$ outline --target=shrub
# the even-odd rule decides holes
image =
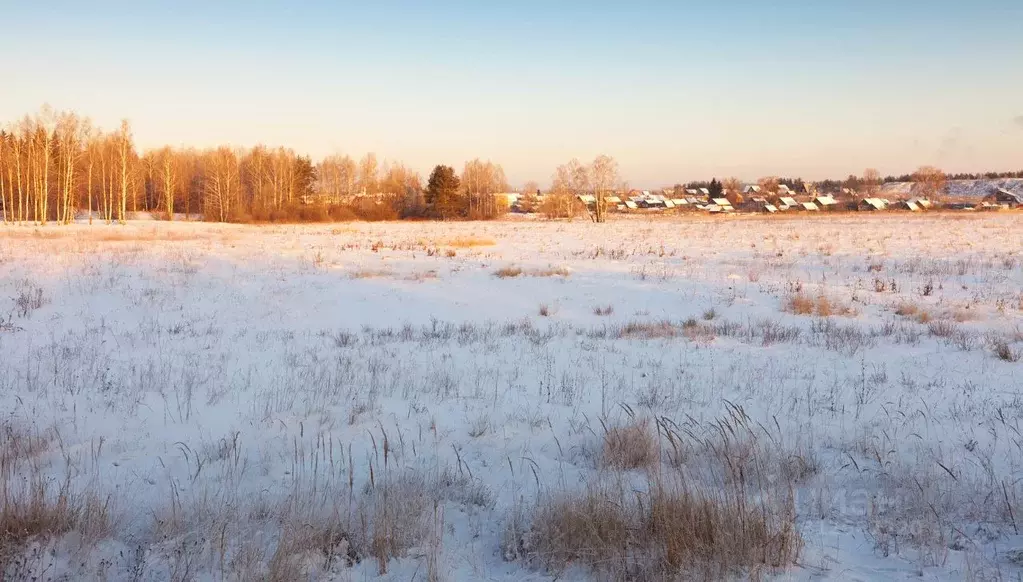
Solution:
[[[992,350],[997,358],[1003,361],[1015,363],[1019,361],[1023,355],[1019,352],[1013,349],[1007,341],[1003,340],[997,340],[992,343]]]
[[[574,196],[570,194],[562,194],[548,193],[540,207],[540,211],[547,219],[570,218],[586,213],[586,207]]]
[[[366,221],[387,221],[400,219],[400,212],[390,200],[357,200],[347,204],[336,204],[318,203],[306,204],[298,202],[275,208],[255,207],[248,211],[238,208],[233,211],[228,221],[239,223],[313,223],[340,222],[361,220]]]
[[[32,312],[42,307],[46,302],[42,288],[26,281],[19,290],[18,294],[15,298],[15,306],[19,317],[25,318]]]
[[[946,339],[954,336],[959,330],[958,326],[954,322],[944,320],[931,321],[928,327],[928,331],[932,336]]]
[[[596,306],[593,310],[593,314],[597,316],[608,316],[614,313],[614,309],[612,305],[607,305],[605,306]]]

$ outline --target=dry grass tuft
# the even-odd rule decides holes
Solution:
[[[930,324],[934,318],[930,311],[921,308],[914,303],[906,302],[902,302],[897,305],[895,311],[896,315],[907,318],[922,324]]]
[[[784,311],[800,315],[815,315],[820,317],[841,316],[855,316],[855,311],[849,306],[836,300],[831,299],[824,295],[812,297],[802,292],[798,292],[790,295],[784,303]]]
[[[978,313],[974,310],[966,308],[959,308],[951,311],[949,315],[955,322],[962,323],[969,322],[978,319]]]
[[[669,321],[663,321],[659,322],[630,322],[621,327],[617,334],[619,338],[626,339],[656,339],[673,338],[679,336],[679,331],[675,325]]]
[[[497,244],[493,239],[474,237],[476,236],[469,236],[467,237],[459,237],[446,241],[443,245],[458,248],[471,248],[489,246],[493,246]]]
[[[438,272],[435,270],[428,270],[426,271],[416,271],[406,276],[404,280],[411,281],[422,282],[428,280],[435,280],[439,278]]]
[[[556,277],[554,276],[566,277],[570,276],[570,271],[564,267],[550,267],[542,269],[527,270],[526,275],[532,277]]]
[[[432,492],[436,487],[419,473],[407,472],[367,486],[364,496],[349,515],[337,514],[295,516],[282,526],[280,539],[268,566],[270,580],[291,580],[289,574],[301,570],[301,562],[309,550],[315,551],[328,567],[332,564],[351,566],[365,559],[372,559],[377,565],[380,575],[386,574],[391,560],[403,556],[407,550],[422,541],[427,534],[429,509],[434,503]]]
[[[571,274],[567,268],[561,267],[550,267],[542,269],[533,269],[525,270],[516,266],[509,266],[499,269],[493,273],[495,277],[502,278],[514,278],[522,275],[530,277],[552,277],[556,276],[567,277]]]
[[[381,278],[391,277],[394,274],[390,271],[385,269],[359,269],[349,273],[349,278],[354,279]]]
[[[597,306],[593,308],[593,314],[597,316],[608,316],[614,313],[614,308],[611,304],[604,306]]]
[[[905,317],[912,317],[917,314],[920,310],[916,304],[907,302],[901,302],[896,306],[895,313],[900,316]]]
[[[655,466],[659,461],[659,449],[657,436],[652,429],[652,424],[649,419],[643,418],[621,426],[605,427],[601,457],[601,465],[608,467],[624,470],[643,469]]]
[[[35,458],[49,448],[51,441],[48,435],[36,435],[9,424],[0,425],[0,579],[12,569],[17,572],[26,547],[31,541],[44,541],[78,530],[84,542],[93,542],[108,534],[110,529],[110,518],[107,505],[93,495],[73,493],[68,475],[55,489]]]
[[[531,535],[522,553],[551,570],[560,570],[571,564],[580,564],[612,579],[653,580],[698,579],[725,579],[742,575],[757,576],[763,571],[782,568],[795,563],[803,544],[794,524],[794,504],[792,499],[754,501],[738,496],[738,491],[730,488],[716,493],[703,493],[678,482],[649,481],[648,491],[635,492],[625,487],[589,487],[585,492],[554,497],[541,503],[533,517]]]
[[[520,276],[524,272],[521,268],[513,266],[504,267],[494,272],[494,276],[502,279],[507,278],[511,278]]]
[[[23,460],[35,457],[49,449],[52,442],[51,434],[47,433],[36,433],[18,426],[9,422],[0,422],[0,477],[4,476]]]
[[[409,469],[395,471],[384,467],[374,478],[372,470],[361,495],[355,496],[351,489],[331,492],[333,496],[348,497],[348,508],[340,507],[329,501],[325,507],[318,499],[309,504],[283,505],[277,518],[282,523],[277,545],[266,567],[265,580],[304,580],[312,578],[307,567],[312,556],[323,571],[329,572],[366,561],[374,563],[380,575],[386,575],[393,559],[404,557],[410,549],[428,544],[431,553],[439,554],[443,535],[443,502],[452,502],[463,506],[493,507],[493,494],[481,481],[448,468],[425,472]],[[426,555],[427,560],[436,560],[438,555]]]
[[[0,506],[0,572],[5,571],[9,565],[19,559],[19,555],[30,541],[48,540],[76,530],[80,532],[84,540],[94,541],[110,533],[110,518],[107,505],[101,500],[90,494],[72,494],[69,479],[64,480],[55,490],[42,475],[36,473],[28,477],[28,482],[17,485],[5,482],[0,486],[3,502]]]
[[[790,296],[787,300],[784,307],[785,311],[796,314],[803,315],[810,315],[814,313],[815,302],[809,297],[801,293],[797,293]]]

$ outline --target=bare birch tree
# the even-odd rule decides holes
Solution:
[[[864,194],[868,197],[875,197],[880,190],[882,180],[879,170],[872,168],[868,168],[864,170],[863,176],[861,181]]]
[[[944,192],[947,180],[945,173],[939,168],[932,166],[922,166],[914,172],[913,177],[917,189],[922,197],[938,199]]]
[[[367,154],[359,161],[358,172],[358,181],[357,185],[359,190],[362,195],[375,195],[378,191],[378,178],[379,166],[376,155],[372,152]]]
[[[593,218],[595,222],[602,223],[606,221],[607,205],[607,198],[612,194],[619,181],[619,174],[618,163],[612,157],[602,154],[596,157],[590,167],[589,172],[595,198]]]
[[[121,121],[119,129],[116,135],[117,153],[116,159],[119,182],[119,197],[117,209],[118,222],[122,224],[126,223],[128,197],[134,170],[134,153],[133,137],[129,123],[126,119]]]
[[[506,199],[503,203],[497,200],[496,195],[506,190],[507,186],[504,172],[502,167],[489,161],[484,162],[477,158],[465,163],[461,178],[461,183],[468,206],[468,218],[492,219],[507,209]]]

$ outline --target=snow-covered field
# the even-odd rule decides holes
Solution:
[[[265,227],[139,222],[124,226],[0,227],[0,478],[5,506],[34,497],[41,506],[63,494],[74,515],[44,537],[0,539],[0,579],[135,580],[512,580],[587,579],[595,573],[578,563],[556,571],[530,555],[530,518],[539,501],[608,481],[644,488],[644,474],[678,471],[688,463],[712,463],[716,431],[744,418],[732,441],[756,441],[766,484],[755,495],[790,491],[804,548],[794,564],[757,573],[784,580],[1019,579],[1023,569],[1023,395],[1023,289],[1023,213],[981,215],[762,217],[615,220],[605,225],[517,220],[489,223],[419,223]],[[601,461],[605,431],[645,419],[660,436],[654,465],[622,472]],[[385,521],[395,542],[384,551],[377,547]],[[695,487],[719,487],[712,477]]]

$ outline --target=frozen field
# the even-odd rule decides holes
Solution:
[[[729,575],[798,580],[1019,580],[1023,569],[1023,361],[1023,213],[985,215],[863,216],[664,220],[618,219],[604,225],[579,222],[412,223],[266,227],[140,222],[124,226],[0,227],[0,521],[18,527],[0,531],[0,580],[444,580],[663,579],[667,549],[635,549],[656,536],[636,524],[609,534],[580,518],[595,547],[566,549],[551,516],[564,500],[598,490],[639,513],[664,483],[765,516],[772,541],[792,524],[802,540],[758,565],[708,549],[706,560],[728,563]],[[703,566],[677,577],[722,575]],[[626,545],[603,558],[608,536]]]

